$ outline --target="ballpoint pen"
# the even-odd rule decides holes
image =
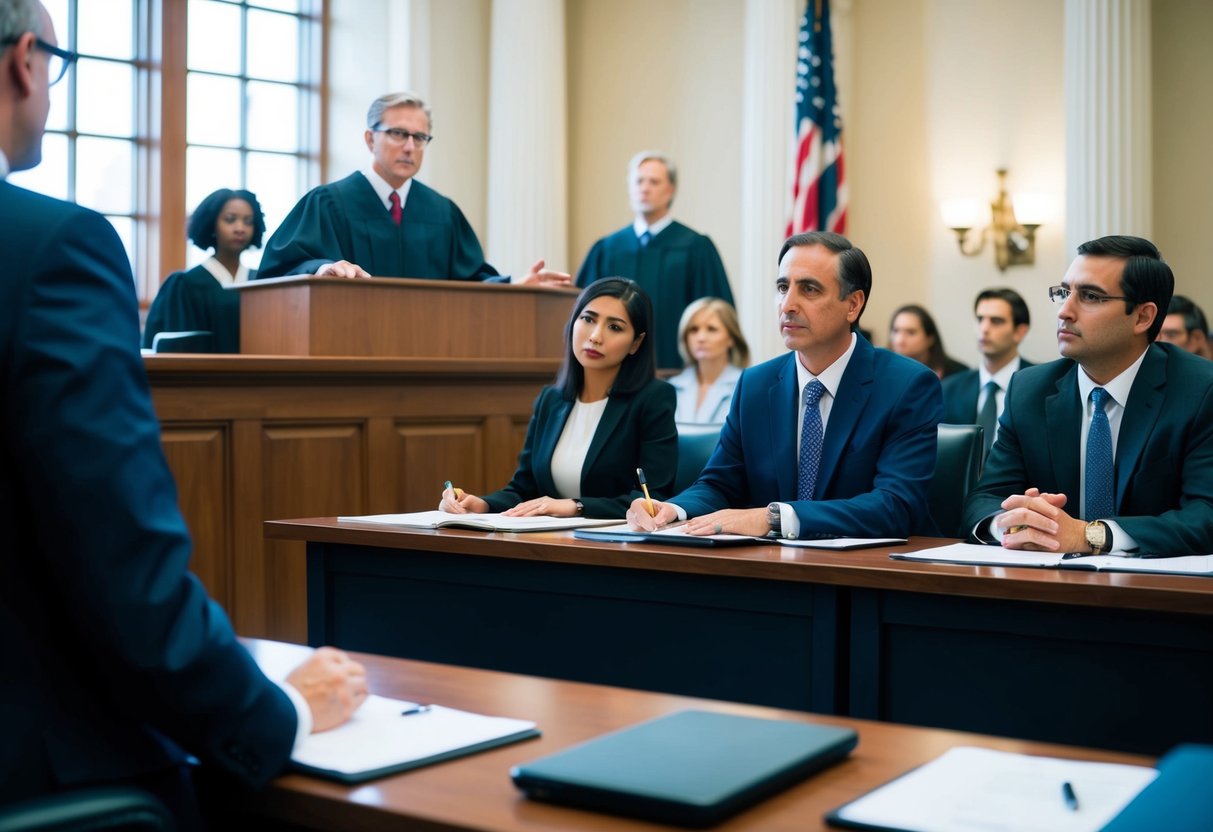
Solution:
[[[431,710],[432,706],[430,705],[418,705],[405,709],[401,713],[402,716],[407,716],[425,713]]]
[[[453,491],[457,500],[463,499],[464,495],[464,491],[460,488],[454,487],[449,479],[444,482],[444,488],[453,490]]]
[[[1062,783],[1062,793],[1063,799],[1067,807],[1071,811],[1077,811],[1079,807],[1077,797],[1071,782],[1067,781]]]
[[[638,467],[636,471],[640,485],[644,494],[646,511],[652,517],[657,514],[647,487],[647,481],[643,469]]]

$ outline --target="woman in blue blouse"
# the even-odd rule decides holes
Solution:
[[[669,380],[677,394],[676,422],[681,423],[722,424],[727,416],[733,392],[742,370],[749,362],[749,347],[741,331],[735,308],[721,298],[704,297],[688,305],[680,320],[678,348],[687,368]]]

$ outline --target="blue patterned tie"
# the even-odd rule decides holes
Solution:
[[[651,240],[652,236],[650,232],[646,229],[639,237],[639,244],[641,248],[647,247],[647,246]]]
[[[1086,504],[1085,519],[1089,521],[1112,517],[1114,513],[1114,475],[1113,453],[1109,421],[1104,408],[1105,401],[1110,397],[1104,388],[1095,388],[1092,392],[1093,410],[1088,435],[1086,454]]]
[[[797,500],[812,500],[821,457],[823,441],[823,432],[819,402],[826,389],[820,381],[814,379],[804,387],[805,410],[800,441]]]

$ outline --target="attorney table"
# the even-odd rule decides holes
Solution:
[[[908,545],[838,553],[767,545],[714,549],[582,541],[565,532],[522,534],[408,530],[320,519],[267,522],[267,538],[308,541],[308,642],[388,655],[762,705],[1154,754],[1182,741],[1213,742],[1213,580],[1209,578],[913,563],[889,560],[888,554],[947,542],[917,538]]]
[[[240,811],[251,816],[243,826],[254,829],[258,819],[274,820],[276,829],[338,829],[365,832],[397,832],[402,829],[493,832],[551,832],[555,830],[616,830],[620,832],[655,832],[669,827],[526,800],[511,784],[508,773],[511,766],[550,754],[607,732],[687,708],[844,726],[858,730],[860,743],[848,759],[716,826],[717,831],[813,832],[826,829],[823,814],[960,744],[1021,753],[1151,766],[1147,757],[795,712],[366,655],[354,655],[367,667],[370,688],[378,694],[412,701],[431,702],[480,713],[534,720],[542,732],[542,737],[355,786],[347,786],[299,774],[282,775],[260,794],[244,796]],[[301,661],[306,651],[296,646],[256,640],[246,642],[255,655],[285,655]]]

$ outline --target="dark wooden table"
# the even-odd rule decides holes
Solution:
[[[624,832],[670,829],[664,826],[529,801],[513,787],[508,768],[613,730],[686,708],[702,708],[731,713],[853,727],[860,735],[860,743],[849,759],[712,828],[718,832],[763,830],[767,832],[812,832],[825,829],[823,814],[957,745],[971,745],[1024,753],[1142,765],[1153,764],[1149,757],[827,716],[374,656],[355,654],[367,667],[372,690],[381,695],[536,721],[543,737],[355,786],[345,786],[298,774],[282,775],[266,792],[249,798],[242,810],[293,828],[378,832],[473,830],[499,832],[550,832],[576,830],[617,830]],[[306,653],[306,647],[248,640],[253,653]]]
[[[308,641],[396,656],[779,707],[1155,754],[1183,741],[1213,742],[1213,583],[1209,578],[910,563],[890,560],[888,554],[949,542],[918,538],[906,546],[835,553],[762,544],[721,550],[579,541],[568,533],[514,534],[391,529],[324,518],[266,523],[268,538],[308,541]]]

